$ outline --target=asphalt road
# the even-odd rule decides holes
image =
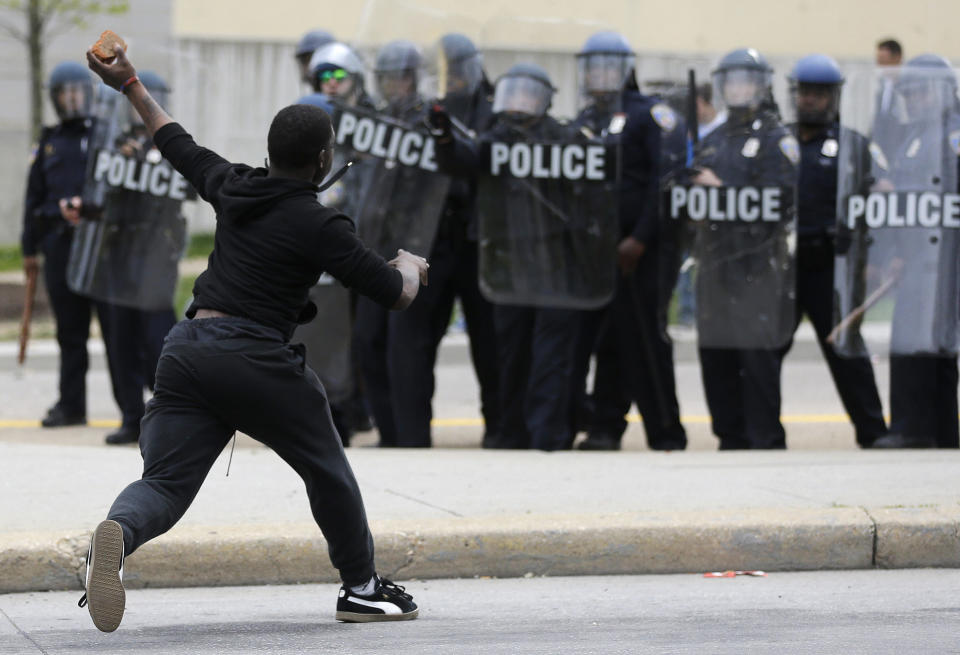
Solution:
[[[415,581],[405,584],[421,605],[421,618],[413,622],[358,625],[339,624],[333,620],[336,585],[141,590],[128,592],[126,617],[118,632],[107,634],[96,632],[86,611],[76,607],[77,592],[0,595],[0,654],[144,653],[366,653],[453,654],[664,653],[811,654],[960,653],[957,626],[960,621],[960,570],[923,570],[774,573],[765,578],[705,579],[699,575]]]

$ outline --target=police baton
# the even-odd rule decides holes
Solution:
[[[903,260],[895,259],[891,267],[891,275],[859,306],[852,311],[836,325],[826,338],[827,343],[834,345],[838,337],[857,321],[861,320],[865,313],[887,294],[898,282],[903,269]]]
[[[30,329],[37,285],[38,273],[38,268],[31,268],[26,273],[25,298],[21,323],[19,337],[19,348],[17,361],[18,365],[23,366],[25,362],[28,342],[30,337]]]

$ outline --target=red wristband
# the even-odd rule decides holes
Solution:
[[[128,86],[135,82],[139,82],[139,78],[135,75],[134,75],[124,82],[119,89],[121,93],[125,93]]]

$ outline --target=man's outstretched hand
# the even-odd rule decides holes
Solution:
[[[136,75],[136,70],[133,65],[127,58],[125,52],[120,48],[115,49],[115,58],[112,63],[105,63],[96,56],[91,47],[86,54],[89,68],[102,79],[104,83],[114,89],[119,91],[125,82]]]

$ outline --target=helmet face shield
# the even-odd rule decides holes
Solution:
[[[769,71],[741,68],[730,68],[715,71],[713,75],[714,89],[714,96],[726,107],[732,109],[757,109],[766,99],[772,76]]]
[[[543,81],[524,76],[505,76],[497,82],[494,96],[493,109],[494,115],[503,113],[536,118],[542,117],[550,105],[553,94],[553,89]]]
[[[590,53],[577,56],[578,72],[578,85],[582,95],[587,96],[599,94],[610,94],[622,91],[626,83],[628,74],[634,67],[634,55],[615,53]]]
[[[441,48],[435,60],[436,69],[434,73],[437,79],[438,95],[444,97],[448,95],[473,95],[480,86],[484,76],[481,57],[480,53],[455,59],[447,58]]]
[[[951,69],[904,69],[896,86],[897,92],[903,99],[907,115],[911,121],[936,120],[956,106],[958,101],[956,79]]]
[[[63,121],[89,116],[92,103],[93,86],[91,82],[68,81],[50,89],[50,96],[59,119]]]
[[[389,105],[398,105],[407,99],[415,97],[417,90],[417,75],[415,69],[403,70],[377,71],[375,76],[376,80],[377,91],[381,98]]]

